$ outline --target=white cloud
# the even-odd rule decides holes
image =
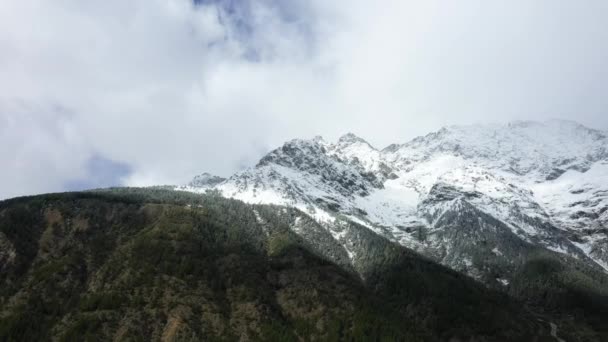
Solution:
[[[381,4],[364,1],[240,1],[208,2],[198,7],[186,0],[110,0],[101,2],[26,0],[0,1],[0,144],[0,157],[8,166],[1,170],[0,197],[62,189],[62,184],[86,174],[87,159],[96,156],[130,164],[133,172],[124,182],[136,185],[186,182],[194,173],[208,171],[226,175],[244,164],[253,164],[264,151],[292,138],[323,134],[331,138],[352,130],[378,145],[404,141],[446,124],[517,119],[571,118],[596,127],[608,127],[604,89],[608,86],[606,12],[605,2],[521,1],[498,3],[471,1],[386,1]]]

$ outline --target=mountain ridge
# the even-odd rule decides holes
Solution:
[[[432,245],[436,249],[441,236],[449,229],[447,222],[440,225],[430,219],[429,213],[439,210],[455,211],[449,205],[454,200],[463,201],[500,222],[500,229],[508,229],[524,243],[565,254],[585,262],[601,271],[608,271],[608,236],[606,232],[608,217],[608,136],[605,132],[588,128],[571,121],[553,120],[545,122],[521,121],[500,125],[449,126],[402,144],[393,144],[379,150],[352,133],[345,134],[334,143],[328,142],[319,137],[309,140],[295,139],[268,153],[254,168],[246,169],[211,187],[184,186],[177,189],[196,192],[218,191],[225,196],[253,203],[286,205],[305,211],[329,230],[342,218],[359,224],[378,234],[427,255],[433,255],[437,261],[462,272],[463,267],[447,260],[456,260],[453,254],[439,258],[428,250]],[[510,262],[506,257],[494,254],[485,260],[473,261],[473,255],[467,255],[473,265],[466,272],[479,278],[488,278],[487,263],[500,258],[504,264]],[[570,201],[554,189],[568,189],[578,186]],[[590,186],[585,179],[587,170],[596,182]],[[446,240],[439,245],[449,250],[454,242]],[[507,249],[497,240],[496,250]],[[422,230],[426,240],[420,240]]]

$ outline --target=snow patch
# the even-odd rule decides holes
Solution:
[[[496,278],[496,280],[500,283],[505,286],[509,285],[509,280],[502,278]]]

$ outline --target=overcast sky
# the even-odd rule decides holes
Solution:
[[[378,147],[407,140],[451,124],[558,118],[571,119],[595,128],[608,129],[608,0],[415,1],[301,0],[287,1],[193,0],[1,0],[0,9],[0,198],[29,194],[113,185],[179,184],[204,171],[226,176],[241,168],[254,164],[265,152],[292,138],[321,135],[331,140],[351,130]]]

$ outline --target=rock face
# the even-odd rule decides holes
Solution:
[[[608,134],[569,121],[515,122],[504,125],[487,125],[447,127],[403,144],[394,144],[380,150],[350,132],[333,144],[318,137],[311,140],[292,140],[262,158],[255,167],[242,171],[221,182],[199,186],[194,182],[178,189],[196,192],[216,190],[226,197],[239,199],[248,203],[286,205],[306,212],[326,229],[348,254],[354,268],[359,268],[358,255],[366,253],[357,234],[351,234],[348,227],[356,226],[412,249],[456,270],[463,271],[476,278],[497,286],[506,286],[528,255],[539,250],[547,250],[563,254],[574,262],[581,262],[600,272],[608,271]],[[302,237],[308,233],[294,228]]]

